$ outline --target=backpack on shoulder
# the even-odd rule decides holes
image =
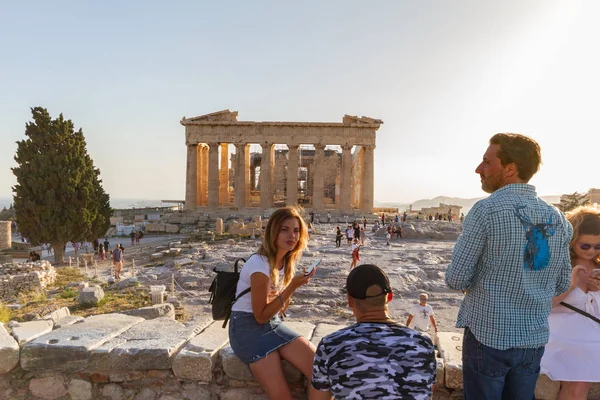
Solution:
[[[237,297],[235,295],[240,275],[238,269],[238,265],[240,262],[245,263],[247,259],[239,258],[234,262],[234,272],[223,271],[219,271],[215,268],[212,270],[218,274],[214,279],[209,289],[211,295],[208,303],[212,305],[212,316],[214,320],[224,320],[222,327],[225,328],[230,317],[233,304],[241,297],[249,292],[250,292],[250,287],[240,293]]]

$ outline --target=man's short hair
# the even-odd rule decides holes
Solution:
[[[423,298],[428,299],[428,297],[427,293],[423,293],[425,292],[419,294],[419,298]]]
[[[489,141],[490,145],[499,145],[499,150],[497,155],[501,162],[502,166],[512,163],[516,164],[519,178],[527,183],[531,178],[539,169],[541,162],[541,152],[539,144],[534,140],[524,135],[512,133],[497,133]]]

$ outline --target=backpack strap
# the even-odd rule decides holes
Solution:
[[[598,323],[600,323],[600,319],[599,319],[592,315],[568,303],[564,302],[560,302],[560,304],[576,312],[589,318]]]
[[[240,298],[244,295],[251,291],[251,288],[249,287],[243,291],[236,297],[232,303],[232,305]],[[231,311],[232,313],[231,308],[229,310],[222,326],[222,328],[225,328],[229,319],[230,319]]]

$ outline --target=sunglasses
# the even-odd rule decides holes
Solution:
[[[581,250],[586,251],[591,249],[592,248],[596,251],[600,251],[600,244],[593,245],[586,243],[580,243],[579,246]]]

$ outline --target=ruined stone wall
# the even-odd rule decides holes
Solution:
[[[9,221],[0,221],[0,250],[8,249],[11,248],[11,222]]]
[[[253,377],[248,367],[237,358],[228,344],[228,330],[222,328],[221,322],[205,319],[184,325],[168,317],[148,319],[121,314],[110,314],[93,316],[75,322],[74,317],[57,312],[56,318],[10,325],[12,329],[0,326],[0,398],[15,400],[73,400],[102,399],[123,400],[127,399],[170,400],[266,400],[265,394]],[[437,375],[432,400],[446,400],[462,398],[462,368],[461,355],[462,333],[438,332],[436,340],[438,344]],[[316,345],[325,336],[343,327],[342,325],[320,324],[316,326],[302,321],[290,321],[288,325]],[[297,369],[284,361],[283,370],[295,399],[306,399],[307,382]],[[536,398],[540,400],[555,400],[559,384],[541,375],[536,388]],[[597,399],[600,394],[600,383],[592,384],[589,399]],[[40,325],[37,333],[34,324]]]
[[[20,293],[44,289],[55,281],[56,277],[56,272],[54,267],[46,260],[32,263],[12,263],[0,265],[0,299],[5,301],[13,299]]]

